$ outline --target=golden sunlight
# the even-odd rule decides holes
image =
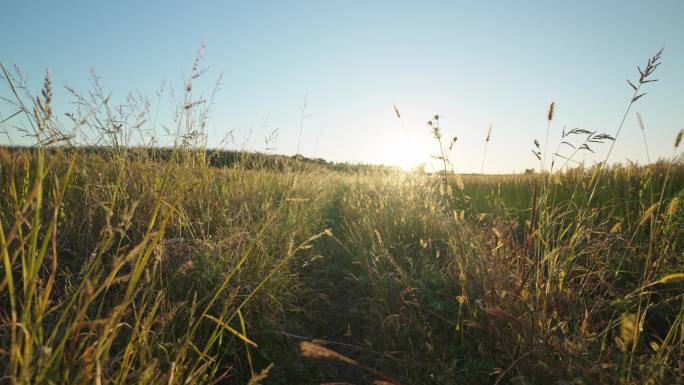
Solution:
[[[400,132],[390,135],[384,140],[378,152],[378,157],[377,162],[388,165],[401,167],[404,171],[411,171],[422,163],[429,163],[430,159],[425,155],[429,153],[429,143],[425,143],[424,138],[415,138],[404,132]]]

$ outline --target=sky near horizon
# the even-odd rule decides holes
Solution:
[[[208,68],[199,87],[210,94],[214,80],[223,73],[223,83],[212,108],[208,128],[208,145],[215,148],[232,129],[234,139],[223,147],[266,151],[264,137],[277,128],[277,141],[268,145],[275,153],[295,154],[302,120],[301,154],[336,161],[392,164],[407,167],[429,160],[436,147],[425,122],[438,113],[446,137],[459,137],[451,156],[457,172],[480,172],[487,127],[494,125],[483,170],[492,173],[516,172],[540,166],[530,151],[534,139],[544,142],[548,104],[554,100],[556,108],[549,141],[550,151],[555,150],[563,127],[589,129],[614,135],[633,91],[624,80],[638,78],[637,65],[644,66],[647,58],[664,45],[663,63],[653,75],[660,81],[648,84],[643,98],[633,107],[617,140],[611,161],[646,163],[644,143],[635,113],[643,115],[651,160],[671,156],[674,137],[684,123],[684,1],[419,1],[72,1],[5,0],[0,18],[0,60],[6,67],[17,65],[28,76],[33,92],[37,95],[45,69],[49,69],[55,86],[55,109],[63,113],[72,108],[64,84],[86,92],[92,67],[115,100],[123,101],[131,90],[153,97],[164,81],[180,91],[200,43],[207,42],[203,62]],[[577,158],[590,164],[603,158],[610,145],[603,145]],[[171,104],[162,102],[162,115],[170,115]],[[12,112],[0,105],[1,120]],[[396,117],[392,106],[398,106],[404,125]],[[1,84],[0,95],[9,95],[5,84]],[[10,136],[15,143],[22,143],[17,133]],[[9,142],[8,136],[0,136],[0,144]]]

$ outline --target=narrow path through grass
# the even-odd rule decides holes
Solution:
[[[366,277],[363,271],[345,246],[343,220],[340,202],[344,190],[340,189],[330,203],[325,216],[326,220],[324,225],[333,232],[334,237],[326,237],[317,241],[312,254],[302,261],[299,268],[300,280],[302,284],[300,302],[301,309],[291,316],[298,321],[298,330],[285,331],[284,335],[294,350],[301,341],[311,341],[375,367],[373,358],[378,359],[382,356],[382,352],[375,352],[370,347],[370,340],[363,334],[364,330],[378,329],[380,325],[370,326],[362,324],[370,318],[363,316],[372,304]],[[335,361],[318,361],[300,357],[295,361],[288,363],[289,367],[274,368],[274,375],[270,377],[275,383],[318,384],[324,382],[370,383],[375,379],[359,368]]]

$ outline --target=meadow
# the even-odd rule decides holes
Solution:
[[[85,107],[82,117],[70,116],[72,122],[103,139],[93,148],[70,145],[70,131],[57,124],[51,108],[52,90],[47,76],[40,96],[25,98],[20,83],[3,68],[8,97],[18,109],[13,119],[25,119],[36,144],[30,148],[0,148],[0,382],[12,384],[298,384],[348,383],[400,384],[674,384],[684,377],[684,164],[676,157],[683,131],[674,138],[671,158],[646,165],[574,165],[521,175],[457,175],[448,171],[450,144],[442,142],[438,115],[429,120],[443,170],[430,174],[379,167],[335,165],[294,157],[209,151],[201,136],[206,106],[192,97],[192,83],[201,73],[196,63],[185,87],[185,96],[178,108],[176,145],[167,149],[125,145],[144,116],[133,109],[115,111],[107,106],[106,93],[95,91],[77,98]],[[596,142],[619,143],[619,137],[574,129],[563,135],[580,151]],[[626,113],[639,98],[659,55],[642,70]],[[536,143],[533,155],[560,165],[565,159],[542,154],[547,144]]]

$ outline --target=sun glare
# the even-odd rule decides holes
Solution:
[[[405,171],[411,171],[422,163],[426,163],[430,160],[425,157],[426,151],[423,141],[410,137],[407,133],[400,132],[390,136],[385,140],[379,155],[378,163],[399,167]]]

